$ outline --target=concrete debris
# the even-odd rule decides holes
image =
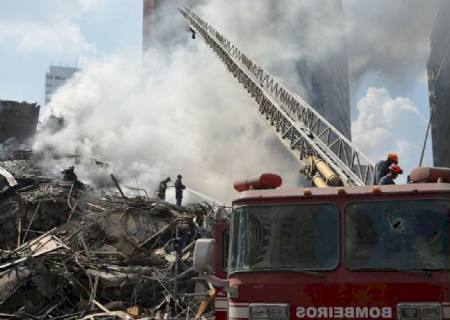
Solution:
[[[13,187],[17,185],[17,181],[15,179],[11,174],[10,172],[9,172],[5,169],[0,166],[0,176],[2,176],[6,181],[10,187]]]
[[[28,160],[0,162],[0,183],[0,297],[0,317],[23,319],[178,319],[194,318],[201,302],[209,293],[208,285],[199,286],[196,272],[192,268],[194,240],[211,234],[216,208],[202,202],[188,207],[179,207],[160,200],[141,196],[133,197],[118,193],[95,191],[83,184],[80,188],[72,181],[48,177]],[[213,316],[212,309],[202,315],[206,318]],[[202,292],[195,292],[199,287],[203,288]],[[16,184],[11,183],[13,178]]]

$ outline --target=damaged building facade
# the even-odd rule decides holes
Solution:
[[[31,103],[11,101],[4,100],[0,100],[0,143],[4,142],[12,136],[21,142],[24,142],[35,134],[39,115],[40,107],[37,103]]]
[[[28,148],[27,145],[29,141],[35,134],[37,127],[40,109],[40,106],[35,103],[20,102],[4,100],[0,100],[0,159],[13,157],[14,158],[22,158],[19,154],[12,156],[12,154]]]
[[[441,167],[450,167],[450,146],[447,139],[450,135],[450,125],[449,121],[450,115],[450,54],[449,50],[450,42],[450,34],[448,31],[450,28],[450,21],[448,17],[450,14],[450,1],[442,0],[438,11],[431,36],[431,51],[427,65],[430,105],[432,112],[431,118],[432,140],[433,156],[434,166]]]

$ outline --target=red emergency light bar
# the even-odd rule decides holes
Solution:
[[[256,177],[250,178],[246,180],[242,181],[238,181],[234,183],[234,189],[239,192],[255,189],[274,189],[282,185],[282,178],[278,175],[270,173],[265,173]]]
[[[412,183],[434,183],[438,182],[443,183],[450,183],[450,168],[428,167],[420,167],[415,169],[411,172],[410,177]]]

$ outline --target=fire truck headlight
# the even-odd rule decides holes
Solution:
[[[268,319],[269,311],[269,309],[267,305],[255,304],[253,304],[249,306],[250,310],[250,318],[251,320],[255,319]]]
[[[276,306],[271,306],[269,309],[269,319],[272,320],[287,320],[289,311],[288,305],[280,305]]]
[[[265,320],[289,320],[289,305],[285,304],[249,304],[250,312],[250,320],[260,320],[258,319]]]
[[[409,307],[404,306],[406,307],[402,307],[399,309],[400,313],[400,317],[403,319],[417,319],[419,314],[419,308],[417,307],[407,306]]]
[[[426,320],[438,320],[442,319],[441,305],[438,303],[433,303],[402,303],[398,304],[398,316],[399,320],[413,320],[417,319]]]
[[[422,319],[440,319],[441,317],[440,307],[436,306],[428,306],[426,307],[422,307],[421,311],[421,315]]]

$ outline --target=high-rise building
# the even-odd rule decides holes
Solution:
[[[50,66],[49,72],[46,73],[45,88],[45,101],[47,105],[50,102],[52,94],[60,87],[65,84],[67,80],[71,78],[79,69],[70,67],[54,66]]]
[[[345,20],[343,6],[341,0],[298,0],[293,7],[294,12],[286,16],[286,1],[277,1],[272,4],[273,18],[277,23],[270,27],[273,33],[277,35],[278,46],[284,47],[293,52],[283,58],[282,54],[267,68],[281,79],[291,90],[296,92],[347,138],[351,140],[350,99],[348,60],[347,48],[344,33],[336,30],[345,30]],[[296,57],[292,58],[294,52]]]
[[[144,0],[143,15],[143,50],[145,51],[152,47],[162,46],[167,47],[174,43],[176,43],[180,35],[180,30],[183,30],[183,26],[177,23],[183,22],[181,16],[177,16],[177,9],[179,2],[178,0]],[[166,17],[172,17],[169,19]]]
[[[142,41],[142,47],[144,51],[148,50],[150,46],[152,33],[154,32],[152,25],[154,25],[155,16],[157,0],[143,0],[143,28],[142,33],[143,37]]]
[[[450,31],[450,21],[448,18],[450,15],[450,1],[446,0],[441,0],[439,9],[434,24],[431,36],[431,51],[427,65],[429,94],[431,111],[434,107],[431,117],[432,139],[433,158],[434,166],[445,167],[450,167],[450,145],[448,142],[450,135]]]

